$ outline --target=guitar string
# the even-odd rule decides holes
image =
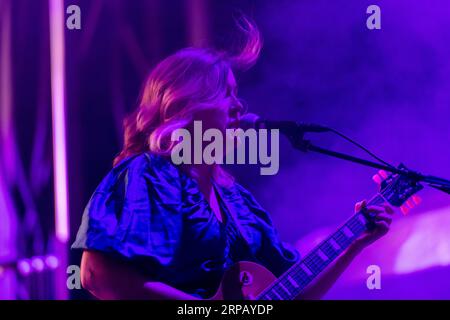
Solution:
[[[295,288],[290,282],[284,279],[288,274],[296,278],[299,274],[299,272],[305,273],[302,267],[302,262],[308,265],[306,266],[311,268],[314,276],[322,271],[335,257],[331,256],[327,256],[328,260],[324,261],[318,257],[316,252],[326,244],[334,237],[343,245],[339,248],[343,250],[335,250],[337,256],[350,244],[352,243],[355,237],[343,237],[341,229],[346,226],[351,230],[359,225],[363,227],[361,230],[356,229],[357,233],[364,231],[364,227],[360,221],[358,221],[360,213],[358,213],[350,218],[347,222],[332,235],[320,244],[299,263],[294,265],[291,269],[286,272],[270,286],[263,291],[258,297],[262,297],[268,294],[277,287],[281,285],[291,287],[297,291],[301,287]],[[368,206],[378,202],[382,203],[385,201],[381,194],[392,188],[389,184],[388,186],[370,200]],[[282,296],[285,294],[277,291],[275,293]],[[301,285],[297,279],[295,282]],[[298,291],[300,292],[305,287],[303,287]],[[300,279],[301,282],[306,282],[301,279]]]
[[[304,280],[306,274],[302,267],[303,262],[313,273],[313,275],[320,273],[320,271],[330,263],[333,258],[328,256],[330,261],[328,262],[321,260],[318,256],[316,252],[326,244],[327,244],[331,247],[328,242],[331,238],[336,237],[335,239],[342,245],[341,249],[342,249],[352,242],[354,237],[348,238],[343,236],[341,229],[346,226],[351,228],[355,228],[358,224],[363,228],[360,230],[364,230],[364,227],[357,216],[356,214],[347,222],[334,234],[321,243],[320,245],[303,259],[302,262],[293,266],[292,270],[288,270],[285,274],[290,274],[292,278],[296,278],[296,283],[304,285],[308,283],[310,279]],[[300,288],[295,288],[290,282],[285,280],[283,275],[281,276],[278,281],[271,286],[273,288],[268,288],[267,292],[262,292],[260,295],[261,297],[278,287],[281,282],[285,287],[288,286],[297,291]],[[274,291],[279,295],[283,295],[285,294],[278,291]],[[335,250],[337,255],[343,250]],[[299,275],[303,275],[303,277],[298,278]]]

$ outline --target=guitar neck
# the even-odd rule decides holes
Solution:
[[[296,263],[287,271],[259,295],[255,300],[291,300],[297,297],[307,285],[313,281],[321,272],[345,250],[365,231],[367,230],[368,220],[361,212],[355,214],[350,218],[335,232],[323,241],[309,253],[303,259]],[[382,196],[378,194],[369,201],[368,205],[380,204],[384,202]]]

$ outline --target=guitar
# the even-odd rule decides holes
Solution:
[[[249,297],[253,300],[291,300],[298,296],[306,286],[310,283],[357,238],[372,227],[374,217],[362,210],[356,213],[331,235],[314,248],[307,256],[296,263],[281,276],[277,278],[266,268],[256,263],[243,261],[235,264],[225,272],[217,293],[210,299],[215,300],[243,300]],[[367,202],[367,205],[379,205],[387,202],[393,206],[401,208],[402,213],[406,214],[409,209],[420,203],[420,198],[415,194],[423,188],[421,184],[405,175],[389,174],[382,170],[372,178],[379,184],[379,192]],[[401,164],[400,169],[404,168]]]

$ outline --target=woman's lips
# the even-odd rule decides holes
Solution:
[[[239,128],[239,120],[236,120],[229,122],[227,128],[235,129]]]

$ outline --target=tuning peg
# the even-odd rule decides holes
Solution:
[[[414,208],[415,204],[414,206],[414,202],[408,199],[405,203],[406,203],[406,204],[410,209]]]
[[[380,175],[383,179],[387,179],[388,175],[388,173],[384,170],[380,170],[378,171],[378,175]]]
[[[401,211],[403,215],[407,215],[410,209],[408,207],[404,205],[403,204],[400,208]]]
[[[422,202],[422,198],[421,197],[417,195],[413,195],[411,198],[413,202],[417,205],[421,203]]]
[[[373,175],[372,180],[379,185],[381,185],[382,181],[382,177],[378,174],[374,174],[376,175]]]

